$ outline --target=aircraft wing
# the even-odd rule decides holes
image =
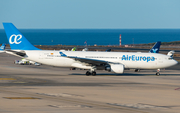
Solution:
[[[102,66],[106,64],[118,64],[120,63],[111,62],[103,60],[92,59],[79,57],[72,56],[68,56],[62,52],[59,52],[62,57],[65,57],[73,59],[77,61],[84,62],[82,63],[87,63],[91,65],[100,66]]]
[[[117,64],[117,63],[113,62],[104,61],[105,60],[89,59],[89,58],[73,57],[73,56],[67,56],[67,58],[71,58],[77,61],[79,61],[84,63],[87,63],[91,65],[95,65],[95,66],[102,66],[107,64]],[[119,64],[119,63],[118,64]]]

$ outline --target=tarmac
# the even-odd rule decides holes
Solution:
[[[155,76],[156,70],[142,70],[139,72],[134,72],[134,70],[125,70],[125,74],[119,74],[119,75],[105,71],[97,71],[97,76],[85,76],[85,70],[71,70],[68,68],[62,68],[43,65],[39,66],[31,65],[15,65],[13,60],[17,60],[21,58],[19,58],[5,53],[1,53],[0,56],[0,113],[93,113],[160,113],[180,113],[180,66],[179,64],[170,68],[166,69],[161,69],[161,76]]]

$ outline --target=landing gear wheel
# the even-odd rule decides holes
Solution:
[[[135,69],[135,72],[140,72],[140,69]]]
[[[96,76],[96,72],[94,70],[92,73],[93,76]]]
[[[86,76],[92,75],[91,74],[88,70],[86,73]]]
[[[161,74],[158,72],[155,74],[158,76]]]
[[[159,76],[160,74],[160,69],[157,69],[157,71],[156,75]]]

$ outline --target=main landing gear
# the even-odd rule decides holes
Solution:
[[[86,77],[87,76],[91,75],[96,76],[96,72],[95,71],[89,72],[91,71],[87,71],[86,73]]]
[[[88,70],[86,73],[86,76],[92,75],[91,74]]]
[[[159,76],[160,74],[160,69],[157,69],[156,75]]]
[[[140,69],[135,69],[135,72],[140,72]]]
[[[95,66],[94,66],[90,69],[91,70],[86,72],[86,76],[93,75],[91,76],[96,76],[96,70],[95,72],[96,68]]]

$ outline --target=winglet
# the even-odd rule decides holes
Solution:
[[[9,42],[10,46],[12,50],[41,50],[37,48],[32,45],[20,32],[12,23],[3,23],[4,28]]]
[[[159,53],[159,51],[161,43],[159,40],[158,43],[157,41],[149,52],[152,53]]]
[[[62,57],[67,57],[67,55],[62,52],[59,52]]]

